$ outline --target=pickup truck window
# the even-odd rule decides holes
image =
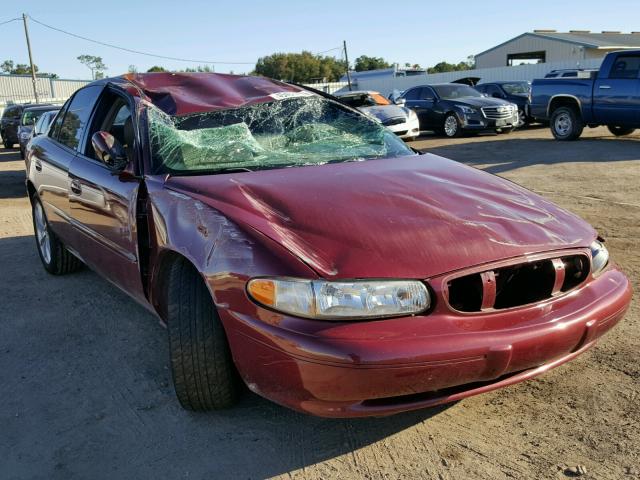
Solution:
[[[614,79],[638,79],[640,72],[640,56],[622,55],[615,61],[610,73],[609,78]]]
[[[58,141],[67,146],[74,149],[78,148],[85,127],[97,98],[101,91],[102,86],[89,86],[80,90],[75,94],[63,119],[58,136]]]

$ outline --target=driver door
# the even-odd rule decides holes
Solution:
[[[129,173],[118,174],[96,157],[90,139],[96,131],[107,131],[119,141],[127,152],[129,159],[129,168],[134,168],[138,159],[134,130],[133,101],[118,92],[107,88],[103,93],[94,112],[83,146],[70,165],[69,172],[70,189],[69,194],[70,216],[79,240],[77,250],[82,259],[94,269],[121,288],[141,301],[145,300],[139,263],[136,221],[136,203],[140,181]]]

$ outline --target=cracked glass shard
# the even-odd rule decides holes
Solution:
[[[413,155],[412,151],[394,134],[378,123],[333,101],[315,95],[289,98],[226,110],[219,110],[182,116],[170,116],[150,104],[147,108],[150,140],[154,163],[154,170],[158,173],[219,172],[232,169],[251,170],[331,163]]]

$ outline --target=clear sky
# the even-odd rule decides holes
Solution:
[[[0,23],[25,13],[44,23],[84,36],[138,50],[169,56],[204,60],[253,63],[260,57],[276,52],[323,51],[340,46],[343,40],[347,40],[350,61],[360,55],[381,56],[390,62],[407,62],[430,66],[442,60],[456,63],[524,32],[542,28],[566,31],[570,29],[640,31],[640,0],[527,0],[511,1],[497,0],[415,1],[411,0],[382,2],[349,0],[277,1],[238,0],[234,2],[157,0],[153,2],[112,0],[105,2],[71,0],[53,1],[34,0],[26,2],[4,2],[0,15]],[[75,59],[82,54],[101,56],[108,67],[108,75],[124,73],[130,64],[143,71],[155,64],[171,68],[184,68],[195,64],[156,59],[115,50],[63,35],[31,22],[30,30],[34,61],[42,71],[55,72],[62,78],[90,78],[90,71]],[[18,63],[29,62],[21,21],[0,25],[0,61],[11,59]],[[253,65],[231,65],[215,64],[216,72],[249,72]]]

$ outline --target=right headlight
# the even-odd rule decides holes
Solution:
[[[466,115],[472,115],[478,112],[477,111],[477,110],[473,108],[468,106],[461,105],[457,107]]]
[[[430,296],[427,288],[421,281],[407,280],[364,280],[342,281],[309,280],[292,278],[254,278],[247,283],[247,292],[254,301],[264,306],[283,313],[306,318],[329,320],[351,320],[413,315],[426,311],[430,305]]]
[[[603,243],[597,240],[595,240],[590,246],[591,253],[592,259],[592,273],[597,274],[603,270],[607,266],[609,259],[609,253]]]

